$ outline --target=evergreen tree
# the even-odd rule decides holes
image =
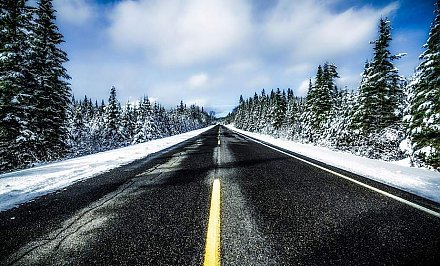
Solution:
[[[133,142],[134,144],[138,143],[142,143],[153,139],[154,135],[155,128],[152,108],[148,97],[146,95],[140,103],[139,102],[138,114],[135,128],[135,132]],[[180,104],[183,106],[183,103]]]
[[[325,126],[326,131],[324,133],[322,137],[326,139],[327,143],[339,149],[343,150],[350,149],[353,139],[353,135],[350,127],[352,123],[351,121],[354,110],[355,98],[355,94],[352,92],[348,92],[346,88],[338,92],[337,101],[337,108],[333,108],[330,114],[332,118],[327,120],[327,124]]]
[[[36,109],[35,126],[38,132],[38,148],[41,154],[43,160],[50,160],[62,158],[67,151],[65,142],[67,131],[66,125],[67,117],[67,109],[69,104],[70,92],[69,84],[65,81],[70,79],[64,66],[62,65],[68,61],[66,53],[59,48],[60,44],[63,43],[63,38],[55,24],[55,11],[53,7],[52,0],[40,0],[36,12],[36,19],[32,36],[31,63],[31,71],[37,85],[33,91],[33,97]],[[86,105],[90,103],[85,99],[84,104]]]
[[[285,94],[281,93],[280,89],[278,88],[276,92],[273,96],[272,109],[272,125],[276,131],[282,127],[285,120],[287,105],[286,101]]]
[[[120,127],[119,131],[123,134],[122,146],[126,146],[132,143],[135,132],[136,120],[136,112],[135,107],[132,107],[131,103],[129,101],[122,110]]]
[[[336,65],[327,63],[325,63],[323,69],[324,67],[323,74],[323,78],[324,82],[323,87],[324,94],[323,95],[323,99],[325,99],[325,104],[323,108],[325,111],[329,112],[336,104],[339,97],[338,92],[339,94],[338,89],[335,83],[335,78],[339,78],[339,74],[338,74]]]
[[[417,72],[411,86],[412,93],[410,110],[409,129],[409,135],[413,144],[414,155],[415,159],[420,161],[435,168],[440,169],[440,74],[440,1],[436,1],[435,18],[430,28],[429,38],[424,46],[425,50],[420,57],[422,61],[418,67]]]
[[[166,137],[170,135],[168,121],[167,123],[167,118],[165,108],[161,107],[156,101],[153,106],[153,114],[156,119],[157,137],[157,138],[161,138]]]
[[[119,146],[123,138],[120,133],[119,128],[121,109],[118,101],[116,97],[116,90],[114,86],[112,86],[110,94],[108,104],[105,109],[105,124],[104,135],[105,145],[107,149],[115,148]]]
[[[269,102],[268,98],[264,89],[263,88],[260,96],[259,99],[260,104],[259,123],[258,128],[260,132],[268,126],[269,122],[269,113],[268,115],[269,109]]]
[[[71,108],[69,123],[69,145],[71,148],[71,153],[76,156],[87,154],[86,150],[89,144],[86,140],[87,136],[86,127],[87,123],[86,119],[83,114],[82,106],[82,102],[77,103],[73,97],[72,101]]]
[[[319,120],[324,121],[333,107],[337,97],[337,87],[335,83],[335,79],[339,77],[336,66],[332,64],[325,63],[323,67],[322,84],[316,88],[316,110],[323,115]]]
[[[290,89],[290,87],[287,91],[287,109],[286,113],[287,125],[290,125],[288,126],[292,127],[294,126],[297,119],[298,113],[298,105],[296,97],[294,95],[293,90]]]
[[[255,94],[254,92],[252,111],[251,109],[251,114],[250,123],[251,121],[250,127],[250,131],[255,132],[257,132],[259,129],[259,123],[261,110],[260,99],[256,92]]]
[[[38,137],[35,129],[30,122],[33,118],[34,111],[32,97],[32,88],[36,85],[30,73],[29,74],[30,64],[29,66],[30,58],[29,53],[31,46],[28,36],[32,29],[32,18],[33,12],[32,8],[26,6],[26,0],[6,0],[0,2],[0,111],[0,158],[2,158],[0,165],[0,171],[11,169],[28,165],[35,161],[38,157],[37,153],[36,142]]]
[[[317,135],[319,137],[324,129],[324,125],[331,116],[331,112],[334,105],[337,92],[337,88],[334,79],[339,77],[335,65],[325,63],[323,68],[320,64],[318,68],[315,81],[315,85],[313,86],[310,80],[308,95],[307,93],[306,107],[306,111],[304,114],[303,120],[305,123],[305,135],[309,140],[313,141]]]
[[[379,28],[379,37],[374,43],[374,56],[370,63],[366,63],[359,91],[359,101],[357,105],[357,110],[354,115],[353,122],[353,127],[363,135],[367,135],[372,132],[381,130],[396,123],[401,117],[399,117],[399,103],[403,95],[401,86],[399,84],[401,78],[398,74],[398,70],[394,67],[393,60],[400,58],[400,55],[393,56],[389,50],[390,41],[392,40],[391,35],[391,29],[390,22],[386,19],[380,19]]]

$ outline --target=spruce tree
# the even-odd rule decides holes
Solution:
[[[424,46],[425,50],[420,57],[422,61],[418,67],[417,72],[413,81],[410,86],[412,91],[409,125],[409,135],[413,144],[414,155],[415,159],[420,161],[435,168],[440,169],[440,74],[440,1],[438,0],[436,4],[435,14],[435,18],[430,28],[429,38]]]
[[[357,110],[354,115],[353,120],[353,127],[365,136],[372,132],[377,132],[398,122],[400,118],[398,110],[400,101],[402,96],[402,89],[399,83],[402,78],[398,75],[398,71],[393,64],[393,60],[400,58],[400,55],[392,55],[389,49],[391,39],[391,29],[390,22],[386,19],[380,19],[379,26],[379,36],[377,40],[373,42],[374,46],[374,52],[373,59],[365,65],[363,76],[359,90],[359,101],[357,105]]]
[[[105,121],[104,140],[106,149],[110,149],[118,147],[121,143],[122,137],[119,130],[119,124],[120,120],[121,110],[119,103],[116,97],[116,88],[113,86],[111,89],[108,104],[105,109]]]
[[[370,131],[371,125],[373,125],[373,116],[370,111],[374,108],[374,99],[376,98],[375,94],[376,92],[371,82],[370,78],[372,74],[372,68],[369,61],[367,61],[364,66],[364,70],[363,72],[358,94],[358,99],[356,105],[356,110],[353,116],[352,126],[356,133],[361,134]]]
[[[337,87],[335,83],[335,79],[340,77],[337,72],[337,68],[334,64],[325,63],[323,67],[322,80],[322,84],[316,88],[317,97],[316,102],[317,112],[324,115],[318,118],[321,122],[328,118],[330,112],[336,100],[337,94]]]
[[[153,111],[148,97],[144,96],[143,100],[139,104],[137,119],[135,127],[135,132],[133,142],[133,144],[141,143],[152,140],[155,132],[154,131],[155,127],[154,123],[155,123],[153,116]],[[183,102],[181,102],[182,109],[184,107]],[[179,126],[179,122],[178,124],[176,120],[176,126]]]
[[[286,114],[287,106],[285,95],[282,94],[279,88],[278,87],[273,97],[272,108],[272,125],[276,131],[277,130],[279,129],[283,126],[285,119]]]
[[[88,154],[84,151],[88,149],[88,144],[86,140],[87,136],[86,129],[86,125],[87,123],[83,113],[82,106],[82,102],[76,102],[75,99],[72,99],[71,109],[71,116],[69,126],[69,144],[71,147],[71,153],[75,156],[80,156],[86,154]]]
[[[287,91],[287,109],[286,113],[287,123],[290,127],[293,127],[294,126],[297,119],[298,113],[298,105],[296,97],[294,95],[293,90],[291,90],[290,87]]]
[[[269,111],[268,104],[268,99],[266,93],[264,89],[263,88],[260,97],[259,95],[260,109],[258,127],[259,131],[262,132],[262,131],[268,124],[268,109]]]
[[[330,117],[331,111],[334,106],[337,89],[334,79],[339,77],[335,65],[325,63],[323,68],[320,64],[318,67],[314,87],[310,80],[308,95],[307,93],[306,107],[306,111],[304,114],[303,120],[305,123],[305,134],[307,138],[311,140],[315,139],[315,136],[320,136],[327,121]]]
[[[121,117],[120,130],[118,130],[122,133],[123,137],[123,146],[126,146],[132,143],[134,135],[135,129],[136,118],[135,113],[135,109],[129,101],[125,106],[122,111]]]
[[[251,115],[251,125],[250,131],[253,132],[258,132],[259,130],[259,123],[261,110],[260,99],[256,92],[255,91],[253,99],[253,103]]]
[[[70,94],[69,84],[65,81],[70,79],[63,65],[68,61],[67,55],[59,46],[63,41],[63,37],[59,32],[58,28],[55,24],[56,17],[52,2],[52,0],[39,0],[36,12],[36,18],[32,38],[31,60],[32,64],[31,69],[32,74],[37,84],[33,92],[33,97],[36,104],[36,113],[35,126],[38,131],[38,147],[43,160],[50,160],[62,158],[67,151],[65,142],[67,131],[66,125],[67,115],[67,109],[69,104]],[[84,104],[88,106],[89,102],[85,99]]]
[[[156,101],[153,106],[153,113],[155,118],[156,116],[156,122],[157,134],[158,138],[161,138],[166,137],[170,135],[169,130],[169,126],[167,125],[167,121],[166,112],[164,108],[160,106]]]
[[[38,137],[36,132],[30,123],[34,116],[34,111],[32,97],[32,89],[36,85],[29,71],[30,67],[29,63],[30,59],[29,52],[31,45],[29,41],[29,34],[32,30],[32,18],[33,12],[32,8],[28,7],[25,0],[6,0],[0,2],[0,111],[0,159],[0,171],[3,171],[28,165],[35,161],[37,157],[35,143]]]

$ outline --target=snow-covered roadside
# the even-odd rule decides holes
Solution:
[[[387,162],[361,157],[349,153],[333,151],[327,148],[280,139],[265,135],[244,131],[230,125],[226,126],[230,129],[281,148],[312,158],[325,163],[374,180],[400,189],[423,197],[431,200],[440,203],[440,172],[432,171],[426,169],[409,167],[410,166],[399,165],[399,163]]]
[[[145,157],[151,154],[156,153],[196,136],[212,128],[213,126],[169,137],[127,147],[72,159],[49,164],[33,168],[0,175],[0,211],[6,210],[38,197],[65,187],[82,180],[96,176],[102,173]]]

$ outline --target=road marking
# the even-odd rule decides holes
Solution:
[[[218,146],[222,145],[221,144],[220,139],[220,130],[219,128],[218,137]]]
[[[369,185],[363,183],[359,181],[339,173],[321,166],[291,154],[279,149],[266,144],[260,141],[251,138],[243,134],[236,132],[236,133],[241,135],[250,140],[272,149],[301,161],[325,171],[342,178],[357,184],[361,186],[376,192],[385,196],[393,199],[409,206],[424,212],[434,216],[440,218],[440,213],[430,209],[397,196]]]
[[[213,183],[211,201],[209,218],[205,249],[204,262],[203,266],[216,266],[220,265],[220,183],[219,179],[215,179]]]

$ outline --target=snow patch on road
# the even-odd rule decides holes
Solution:
[[[29,201],[35,198],[63,188],[75,183],[98,175],[118,167],[146,157],[151,154],[159,152],[198,135],[212,128],[213,126],[169,137],[131,146],[95,154],[49,164],[29,169],[4,174],[0,175],[0,212],[14,207],[21,203]]]
[[[348,153],[335,151],[327,148],[315,146],[310,144],[304,144],[281,139],[277,139],[271,136],[244,131],[229,125],[227,127],[232,130],[287,150],[291,151],[336,167],[371,179],[434,201],[440,204],[440,173],[436,171],[426,170],[428,169],[409,167],[409,160],[405,160],[394,162],[388,162],[376,160],[358,156]]]

